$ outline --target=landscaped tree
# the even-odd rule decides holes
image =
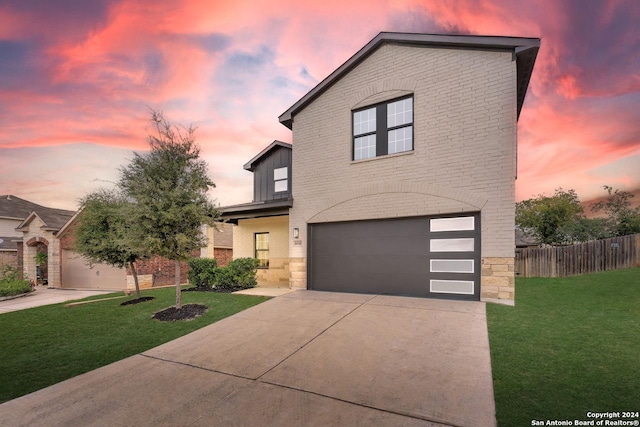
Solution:
[[[607,218],[607,222],[611,236],[622,236],[631,234],[640,233],[640,207],[635,208],[631,208],[631,200],[634,196],[634,194],[616,189],[614,190],[611,186],[605,185],[603,188],[607,191],[608,195],[606,199],[593,205],[593,212],[605,211]]]
[[[541,243],[550,244],[566,243],[568,239],[563,232],[563,227],[566,227],[583,217],[583,209],[578,199],[576,192],[572,189],[565,191],[561,188],[557,188],[553,196],[539,195],[538,197],[522,201],[516,204],[516,225],[526,234],[535,236]]]
[[[166,120],[160,112],[151,111],[151,121],[156,133],[149,136],[150,152],[144,154],[134,153],[134,157],[129,165],[120,169],[121,175],[119,186],[129,199],[134,202],[135,208],[130,214],[135,226],[135,236],[131,244],[141,248],[147,253],[164,257],[175,262],[176,308],[182,309],[180,282],[180,262],[188,260],[194,251],[206,245],[206,236],[202,233],[201,224],[213,225],[213,221],[219,214],[207,196],[208,190],[216,185],[207,175],[207,163],[199,158],[199,148],[195,141],[194,129],[191,125],[187,128],[174,126]]]
[[[92,263],[104,263],[121,268],[129,266],[133,275],[137,298],[141,298],[135,262],[144,256],[144,252],[139,248],[134,247],[131,243],[132,238],[130,234],[135,225],[132,223],[130,213],[132,206],[123,196],[114,191],[102,189],[90,194],[82,198],[77,227],[75,231],[75,250]]]

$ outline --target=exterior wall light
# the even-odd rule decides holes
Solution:
[[[294,239],[298,239],[299,237],[299,228],[295,227],[297,228],[293,228],[293,237]]]

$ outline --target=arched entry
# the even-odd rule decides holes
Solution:
[[[33,237],[26,242],[24,262],[27,278],[39,285],[48,285],[49,260],[50,262],[49,251],[49,244],[48,240],[42,237]]]

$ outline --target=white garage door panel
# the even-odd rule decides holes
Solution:
[[[78,254],[73,251],[67,250],[62,250],[62,255],[61,276],[63,288],[124,290],[127,286],[126,273],[125,269],[118,268],[103,264],[95,264],[91,266]]]

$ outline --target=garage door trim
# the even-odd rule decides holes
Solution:
[[[481,260],[481,233],[480,212],[461,212],[452,214],[318,223],[307,223],[308,238],[307,245],[307,281],[309,289],[351,292],[390,294],[452,299],[480,300]],[[358,242],[375,242],[378,230],[382,232],[391,230],[398,233],[395,248],[399,248],[405,254],[404,237],[408,243],[408,259],[396,258],[401,266],[396,272],[411,278],[412,285],[417,291],[416,295],[406,287],[400,292],[394,292],[397,283],[392,284],[393,290],[384,284],[381,289],[374,279],[370,290],[365,278],[351,288],[351,283],[358,281],[357,271],[369,262],[387,261],[388,256],[395,255],[394,249],[390,249],[388,254],[378,252],[367,261],[369,247],[361,243],[356,247],[365,249],[343,259],[345,248],[341,248],[342,254],[328,242],[351,244]],[[456,231],[431,231],[431,219],[455,218],[473,217],[475,228]],[[457,252],[432,252],[431,241],[439,239],[473,239],[473,251]],[[468,271],[468,262],[464,272],[431,272],[432,261],[451,260],[454,267],[455,261],[472,260],[473,272]],[[343,282],[349,282],[345,289],[341,284],[332,284],[325,288],[325,284],[332,281],[326,278],[340,276],[331,269],[336,263],[335,272],[348,272],[353,280],[340,277]],[[453,281],[450,286],[454,293],[442,292],[443,280]],[[342,232],[355,232],[353,241],[347,238],[342,239]],[[326,268],[321,273],[313,271],[319,261]],[[314,246],[322,251],[322,260],[316,260],[317,254],[314,254]],[[354,224],[363,226],[352,229],[341,228],[343,224]],[[473,281],[473,294],[464,282]],[[315,242],[324,226],[324,231],[320,241]],[[420,235],[414,236],[406,231],[417,231]],[[323,283],[319,286],[315,281],[320,277]],[[380,250],[379,244],[372,250]],[[392,283],[390,279],[384,283]],[[397,265],[391,260],[391,265]],[[333,249],[327,249],[327,245]]]

